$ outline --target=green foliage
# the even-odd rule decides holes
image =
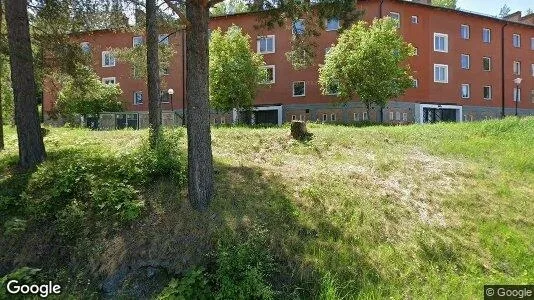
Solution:
[[[32,268],[28,267],[23,267],[17,269],[10,273],[0,278],[0,299],[25,299],[20,295],[15,297],[7,292],[6,286],[8,282],[12,280],[16,280],[23,284],[28,284],[35,280],[38,276],[41,269]]]
[[[448,8],[455,9],[457,9],[457,0],[433,0],[432,3],[432,5]]]
[[[144,43],[135,47],[118,49],[114,49],[114,53],[118,61],[120,61],[131,64],[132,76],[134,78],[147,78],[147,48],[145,43]],[[160,68],[160,73],[162,80],[166,77],[163,76],[163,70],[169,68],[174,56],[177,52],[169,45],[159,43],[158,47],[159,53],[158,52]]]
[[[191,271],[179,280],[173,279],[157,299],[274,299],[274,291],[268,282],[268,278],[274,270],[273,259],[268,249],[266,231],[258,227],[250,228],[247,233],[243,233],[244,239],[229,234],[223,237],[219,241],[216,254],[216,269],[212,274],[200,269]]]
[[[337,86],[338,99],[344,102],[353,100],[356,96],[369,107],[373,103],[383,107],[392,98],[402,95],[406,89],[412,87],[413,83],[409,67],[406,62],[409,57],[414,55],[414,48],[403,40],[398,31],[396,22],[389,17],[374,21],[370,26],[362,20],[341,34],[337,45],[333,46],[327,55],[325,63],[319,70],[319,81],[323,93],[327,94],[333,85]]]
[[[499,13],[499,17],[502,18],[503,18],[509,15],[511,11],[511,8],[506,4],[504,4],[501,8]]]
[[[103,112],[108,111],[113,112],[122,110],[122,103],[120,99],[122,92],[118,84],[104,84],[91,68],[86,66],[78,65],[74,76],[66,76],[62,82],[62,88],[58,96],[57,104],[57,108],[60,113],[67,116],[77,114],[85,116],[90,115],[98,115]]]
[[[247,12],[251,10],[250,9],[246,2],[241,0],[226,0],[219,3],[218,3],[210,9],[210,12],[211,16],[217,16],[228,15]]]
[[[228,111],[234,108],[241,109],[246,109],[252,106],[259,84],[265,81],[267,75],[266,71],[263,67],[264,63],[262,56],[252,51],[250,47],[250,37],[242,33],[241,28],[232,25],[225,34],[219,29],[212,31],[209,49],[210,53],[209,60],[209,65],[210,103],[212,108],[221,111]]]

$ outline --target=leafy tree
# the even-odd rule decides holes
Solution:
[[[146,43],[144,43],[133,47],[123,48],[114,50],[114,54],[118,61],[129,63],[132,67],[132,77],[136,78],[140,78],[147,79],[147,47]],[[159,42],[158,48],[158,52],[159,62],[160,71],[166,68],[169,68],[172,60],[176,52],[171,46]],[[163,81],[163,76],[160,76],[160,81]],[[164,75],[161,71],[159,75]]]
[[[219,29],[212,31],[209,52],[210,50],[209,64],[210,104],[214,109],[222,111],[228,111],[234,108],[239,109],[248,109],[252,107],[259,84],[265,80],[267,74],[264,65],[263,57],[255,52],[251,51],[250,42],[250,37],[242,33],[241,28],[232,25],[225,34]]]
[[[529,15],[534,13],[534,12],[532,8],[528,8],[526,11],[526,15]]]
[[[188,148],[188,195],[191,205],[197,210],[206,210],[210,203],[214,192],[213,173],[213,160],[211,146],[211,133],[209,115],[209,78],[208,35],[209,9],[224,0],[191,0],[187,1],[171,0],[164,0],[167,5],[175,12],[186,28],[186,87]],[[258,25],[267,27],[284,26],[289,22],[300,19],[307,19],[306,34],[296,37],[292,47],[304,49],[293,54],[304,53],[304,63],[309,65],[311,61],[308,57],[313,57],[312,42],[306,42],[306,38],[315,36],[316,31],[310,29],[314,27],[324,26],[324,18],[336,17],[342,20],[342,25],[347,26],[356,16],[355,0],[319,0],[313,1],[289,0],[246,0],[251,11],[262,11],[266,13],[258,15]],[[297,58],[296,54],[288,57]]]
[[[4,86],[3,88],[4,82],[4,59],[3,54],[4,53],[0,52],[0,151],[4,149],[5,148],[4,141],[4,134],[3,129],[4,123],[3,119],[4,115],[3,108],[3,94]],[[3,16],[3,4],[0,0],[0,44],[2,48],[3,46],[3,21],[4,23]]]
[[[374,20],[370,26],[362,21],[355,24],[339,36],[338,43],[327,53],[325,64],[319,67],[319,81],[323,94],[330,94],[332,89],[337,89],[338,99],[344,103],[358,97],[369,109],[372,103],[384,108],[390,98],[401,96],[409,88],[413,86],[413,81],[410,75],[410,68],[405,61],[416,52],[413,46],[405,42],[398,31],[396,22],[389,17],[384,19]]]
[[[248,12],[250,8],[249,7],[245,1],[241,0],[226,0],[224,1],[219,3],[214,6],[210,9],[210,14],[213,16],[217,16],[228,15],[232,14]]]
[[[111,84],[110,85],[102,83],[100,79],[91,68],[84,66],[79,66],[74,77],[68,76],[61,82],[62,88],[58,95],[57,106],[58,111],[63,115],[70,115],[79,114],[85,117],[90,116],[99,116],[100,113],[107,111],[118,111],[122,110],[122,105],[120,98],[122,92],[119,85]]]
[[[457,0],[433,0],[432,3],[433,5],[448,8],[455,9],[459,8],[457,6]]]
[[[511,8],[506,4],[504,4],[501,8],[499,13],[499,17],[502,18],[504,18],[510,14],[511,10]]]

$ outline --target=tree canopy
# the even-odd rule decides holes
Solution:
[[[458,8],[457,4],[457,0],[433,0],[432,3],[433,5],[447,8],[456,9]]]
[[[389,100],[402,94],[413,85],[410,68],[406,61],[410,56],[414,55],[415,48],[404,41],[398,30],[396,21],[388,17],[383,19],[375,20],[370,26],[365,22],[361,21],[342,33],[339,37],[337,45],[333,46],[326,56],[325,64],[319,67],[319,83],[324,94],[331,94],[337,92],[338,99],[343,102],[354,100],[357,96],[368,107],[373,104],[383,107]]]
[[[253,103],[259,84],[265,81],[267,74],[264,65],[263,57],[255,52],[251,51],[250,44],[250,37],[242,33],[241,28],[236,26],[232,26],[224,33],[219,29],[212,31],[209,48],[210,52],[209,61],[209,68],[210,104],[212,108],[222,111],[228,111],[234,108],[241,109],[247,109],[252,107]]]

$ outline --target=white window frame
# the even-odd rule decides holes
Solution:
[[[449,44],[448,39],[448,34],[438,33],[434,33],[433,39],[434,51],[437,52],[448,53]],[[436,37],[439,37],[444,38],[444,50],[438,49],[436,43]]]
[[[470,99],[471,94],[470,93],[470,84],[461,84],[461,98],[464,99]],[[467,87],[467,95],[468,96],[464,97],[463,88],[466,87]]]
[[[334,122],[337,121],[337,117],[336,113],[331,113],[330,116],[330,121]]]
[[[102,83],[107,84],[117,84],[117,82],[116,77],[105,77],[103,78],[102,79]],[[113,80],[113,83],[106,83],[106,81],[110,81]]]
[[[418,56],[418,47],[414,47],[415,51],[414,55],[417,56]]]
[[[448,65],[442,64],[434,64],[433,72],[434,80],[435,83],[448,83]],[[438,78],[436,78],[436,68],[445,68],[445,79],[443,80],[438,80]]]
[[[401,113],[398,111],[396,111],[395,114],[395,120],[397,121],[401,121]]]
[[[470,68],[470,55],[468,54],[463,54],[462,52],[461,57],[461,69],[469,70]],[[466,57],[467,57],[467,66],[468,67],[464,68],[463,63],[463,58]]]
[[[389,13],[389,17],[397,21],[397,27],[400,28],[401,26],[401,14],[398,12],[392,11]],[[395,16],[397,17],[394,17]]]
[[[368,112],[364,111],[363,113],[362,111],[362,121],[364,121],[368,120]]]
[[[258,36],[257,39],[257,53],[262,54],[271,54],[276,52],[276,39],[275,35],[265,35],[263,36]],[[262,52],[261,49],[261,40],[265,39],[269,39],[272,38],[273,43],[272,41],[273,46],[272,51],[266,51]]]
[[[531,66],[531,74],[534,78],[534,63],[532,63]]]
[[[513,47],[518,48],[522,47],[521,46],[521,35],[519,34],[515,34],[515,32],[512,36]],[[517,37],[517,43],[518,41],[517,46],[515,42],[516,40]]]
[[[89,42],[85,41],[80,43],[80,48],[81,48],[83,53],[87,54],[91,53],[92,49],[91,51],[91,44]],[[84,46],[87,46],[88,47],[88,51],[87,52],[84,50]]]
[[[340,22],[339,18],[333,18],[325,20],[325,30],[328,31],[336,31],[340,29]],[[335,28],[331,28],[329,29],[328,27],[329,21],[334,21],[332,20],[337,20],[337,27]]]
[[[394,120],[394,113],[395,112],[391,111],[389,113],[389,120],[392,121]]]
[[[487,85],[483,86],[483,99],[486,100],[491,100],[492,98],[492,86],[490,85]],[[485,88],[489,88],[489,97],[485,97],[484,94],[484,90]]]
[[[408,113],[404,112],[402,114],[402,121],[407,122],[408,120]]]
[[[467,24],[461,24],[461,38],[465,40],[469,40],[470,38],[470,26]],[[466,33],[467,31],[467,36],[464,36],[464,28],[468,29],[467,30]]]
[[[276,66],[274,65],[266,65],[262,67],[266,69],[272,69],[272,72],[273,76],[272,81],[261,82],[263,83],[261,84],[274,84],[276,81]]]
[[[412,15],[411,18],[411,22],[412,24],[416,24],[420,23],[418,21],[418,16],[414,15]]]
[[[360,121],[360,117],[359,113],[355,112],[353,114],[353,120],[356,121]]]
[[[102,67],[115,67],[116,65],[116,59],[113,55],[112,52],[113,51],[102,51],[101,57],[102,59]],[[107,65],[105,63],[105,56],[109,54],[112,58],[113,57],[113,64]]]
[[[294,21],[291,24],[292,35],[294,36],[299,35],[303,35],[305,32],[306,28],[305,24],[305,20],[303,19],[298,19]],[[302,31],[304,32],[297,34],[295,31],[295,23],[298,22],[302,23],[303,30]]]
[[[531,40],[531,50],[534,50],[534,37],[533,37],[529,40]]]
[[[521,62],[519,61],[514,61],[513,64],[513,74],[516,75],[521,75]]]
[[[490,72],[492,69],[492,61],[491,57],[489,57],[483,56],[483,62],[482,67],[483,65],[483,71],[488,72]],[[488,70],[484,69],[484,59],[488,59],[489,63],[489,68]]]
[[[418,88],[419,86],[419,84],[418,79],[414,78],[412,79],[413,81],[413,88]]]
[[[291,115],[291,119],[292,121],[296,121],[297,120],[297,116],[295,115]]]
[[[134,91],[133,94],[133,104],[136,105],[142,105],[143,103],[143,92],[141,91]],[[141,102],[139,103],[137,103],[137,94],[141,94]]]
[[[134,48],[143,44],[144,42],[143,36],[135,36],[133,37],[132,38],[132,48]],[[136,39],[140,39],[141,41],[139,45],[136,45]]]
[[[487,44],[491,43],[492,37],[492,32],[490,28],[483,28],[482,31],[482,39],[483,43],[489,43]],[[485,32],[489,33],[488,34],[488,41],[485,41],[484,39],[485,35]]]
[[[328,121],[328,115],[324,113],[322,115],[322,121],[324,122]]]
[[[293,82],[292,83],[292,96],[295,97],[305,97],[306,95],[306,81],[295,81]],[[303,93],[302,95],[295,95],[295,84],[297,84],[298,83],[302,83],[304,84]]]
[[[516,102],[516,98],[518,103],[521,102],[521,95],[522,89],[523,88],[519,87],[520,88],[514,87],[513,92],[513,101]],[[518,99],[515,97],[518,96]],[[519,93],[518,95],[516,94]]]

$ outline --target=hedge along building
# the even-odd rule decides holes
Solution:
[[[417,50],[417,55],[408,60],[414,73],[414,87],[407,90],[405,94],[397,99],[392,99],[382,112],[384,121],[392,123],[424,123],[442,120],[459,122],[501,117],[515,114],[517,96],[518,115],[534,115],[534,14],[522,17],[520,11],[502,19],[474,13],[431,6],[428,1],[374,0],[359,0],[356,5],[364,12],[363,19],[370,22],[375,18],[390,16],[399,20],[399,31]],[[278,124],[293,120],[317,120],[327,122],[357,122],[367,120],[380,121],[379,108],[368,110],[356,99],[345,104],[337,104],[335,95],[322,95],[318,83],[318,67],[322,63],[329,47],[337,41],[339,22],[334,19],[325,21],[325,27],[315,41],[317,46],[314,65],[303,70],[294,70],[285,55],[291,49],[292,25],[289,21],[282,27],[258,28],[258,17],[255,12],[210,18],[210,29],[225,29],[234,24],[239,26],[251,37],[253,50],[262,54],[271,75],[270,83],[261,87],[255,100],[254,119],[256,123],[271,123]],[[110,114],[101,116],[101,124],[106,128],[122,127],[128,124],[134,127],[146,127],[148,123],[147,89],[145,80],[133,78],[131,65],[113,60],[110,50],[132,46],[144,38],[133,33],[102,30],[82,34],[75,37],[93,57],[95,70],[105,83],[119,83],[123,92],[123,98],[126,115]],[[184,105],[184,34],[180,31],[169,36],[166,41],[175,49],[175,56],[164,77],[166,84],[161,90],[173,89],[175,95],[162,97],[163,124],[180,124]],[[57,91],[54,85],[47,84],[44,97],[45,114],[52,115]],[[212,112],[211,121],[215,124],[232,122],[236,117],[236,112],[222,113]],[[518,90],[513,80],[517,78],[523,78]],[[162,41],[170,32],[161,32]]]

